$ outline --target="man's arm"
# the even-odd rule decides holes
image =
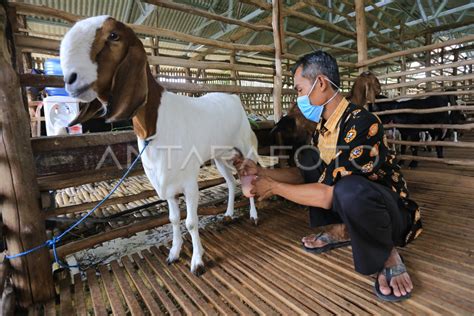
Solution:
[[[316,207],[320,207],[328,210],[332,208],[333,197],[333,193],[334,187],[319,183],[298,184],[297,185],[278,182],[274,184],[273,193],[298,204],[303,205]]]
[[[268,168],[258,167],[258,171],[257,176],[265,176],[270,178],[276,181],[289,184],[300,184],[304,183],[304,180],[299,169],[297,167],[285,168],[278,168],[272,169]]]

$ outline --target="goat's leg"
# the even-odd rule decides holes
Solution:
[[[183,242],[180,227],[180,211],[178,203],[176,198],[168,199],[169,211],[169,218],[172,225],[173,233],[172,247],[167,260],[168,264],[170,264],[178,260],[179,258],[182,245]]]
[[[191,236],[193,248],[193,251],[191,263],[191,272],[197,275],[201,275],[204,271],[204,266],[202,258],[204,251],[200,240],[197,209],[198,209],[199,193],[197,182],[194,184],[190,185],[190,187],[186,188],[184,193],[185,195],[186,205],[187,211],[186,226]]]
[[[228,187],[228,200],[227,209],[224,215],[224,219],[228,222],[232,220],[234,213],[234,205],[235,195],[236,183],[232,171],[228,165],[227,166],[225,161],[219,159],[215,159],[216,166],[218,170],[224,178]]]

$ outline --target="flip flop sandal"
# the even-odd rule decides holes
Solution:
[[[411,293],[406,293],[408,294],[401,296],[396,297],[393,293],[393,289],[390,285],[391,279],[403,273],[407,272],[405,264],[403,263],[387,268],[383,268],[378,274],[374,286],[374,290],[376,295],[381,299],[385,301],[394,302],[402,301],[407,299],[411,297]],[[392,293],[388,295],[383,294],[380,290],[380,286],[378,278],[381,273],[385,275],[387,282],[392,290]]]
[[[338,248],[348,246],[351,244],[351,240],[345,241],[338,241],[332,238],[328,235],[323,232],[321,232],[315,236],[315,240],[320,240],[328,244],[324,245],[326,246],[312,248],[308,247],[306,247],[303,243],[303,249],[308,252],[313,253],[319,254]]]

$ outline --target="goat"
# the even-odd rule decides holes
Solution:
[[[290,106],[287,114],[280,119],[270,132],[273,137],[275,145],[281,148],[289,149],[289,154],[288,165],[293,167],[296,166],[295,156],[299,149],[303,146],[311,144],[312,139],[316,130],[317,124],[305,118],[296,104],[295,103]],[[284,154],[285,150],[280,150],[279,154],[280,158]],[[280,167],[283,165],[279,160]]]
[[[204,251],[199,237],[197,212],[199,195],[197,180],[200,167],[207,160],[214,159],[217,168],[224,177],[228,186],[229,194],[225,216],[232,217],[234,210],[235,183],[230,162],[235,148],[249,159],[257,160],[257,139],[252,130],[241,102],[238,96],[221,93],[212,93],[196,98],[177,95],[165,90],[152,76],[143,44],[130,28],[108,16],[96,16],[77,22],[67,33],[61,43],[60,56],[67,92],[86,103],[98,98],[101,102],[82,108],[80,115],[70,124],[75,124],[92,118],[103,117],[109,122],[113,122],[132,119],[134,132],[137,136],[140,151],[144,148],[146,140],[150,143],[141,157],[145,172],[159,196],[167,200],[169,207],[169,217],[173,230],[173,240],[168,259],[168,264],[178,260],[182,245],[182,238],[180,228],[180,211],[176,196],[180,193],[184,193],[187,213],[186,226],[192,238],[193,252],[191,262],[191,271],[198,276],[205,271],[202,256]],[[257,213],[253,198],[250,198],[250,218],[257,223]]]
[[[455,104],[455,98],[448,96],[432,96],[422,99],[413,99],[401,101],[394,101],[375,103],[375,99],[382,99],[387,97],[380,94],[381,86],[376,76],[370,72],[364,72],[355,81],[348,97],[350,97],[352,102],[359,105],[363,105],[368,103],[369,111],[376,112],[397,109],[415,108],[416,109],[426,109],[447,106],[450,104]],[[421,115],[420,114],[404,113],[384,115],[380,115],[383,124],[391,123],[402,124],[448,124],[452,122],[451,114],[447,112],[429,113]],[[404,140],[420,141],[420,133],[425,130],[414,128],[400,129],[401,139]],[[433,140],[444,140],[447,135],[447,130],[438,128],[427,130]],[[443,158],[443,146],[436,146],[436,149],[438,158]],[[411,146],[412,155],[416,156],[418,152],[417,146]],[[417,161],[412,161],[409,166],[414,168],[418,165]],[[402,144],[401,149],[401,154],[405,154],[406,146]]]

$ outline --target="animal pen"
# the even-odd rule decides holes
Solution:
[[[64,87],[63,77],[30,73],[33,68],[42,69],[46,58],[59,55],[60,40],[73,23],[88,16],[109,14],[126,23],[140,36],[146,48],[153,75],[167,90],[195,97],[212,91],[239,94],[247,112],[265,118],[254,126],[259,142],[259,152],[269,164],[270,130],[295,100],[290,67],[302,55],[316,49],[330,52],[338,61],[343,92],[348,93],[358,74],[369,70],[377,76],[388,99],[377,99],[375,103],[437,95],[456,95],[457,104],[429,109],[404,109],[380,112],[379,116],[401,113],[423,114],[460,111],[468,117],[464,123],[412,125],[388,123],[386,129],[441,128],[462,132],[459,140],[425,141],[418,142],[390,139],[389,144],[415,146],[444,146],[445,158],[436,158],[429,151],[418,156],[399,155],[400,159],[421,161],[417,169],[403,168],[411,194],[421,207],[424,220],[424,232],[413,244],[401,249],[415,284],[414,297],[401,303],[381,303],[372,292],[372,279],[354,272],[350,249],[342,248],[317,256],[303,252],[299,238],[310,231],[304,207],[277,200],[260,205],[261,223],[257,228],[242,220],[223,226],[220,221],[203,229],[207,272],[199,278],[190,273],[185,260],[170,266],[166,264],[166,248],[159,246],[133,252],[107,262],[96,264],[74,275],[53,265],[53,252],[46,247],[22,257],[3,261],[0,270],[0,289],[3,312],[27,311],[33,315],[180,314],[474,314],[472,291],[474,287],[474,214],[474,169],[473,98],[474,4],[469,1],[396,1],[311,1],[253,0],[205,1],[185,0],[55,1],[30,0],[18,2],[1,0],[0,13],[0,149],[2,233],[5,251],[10,254],[21,253],[46,242],[97,204],[108,192],[137,153],[136,137],[130,130],[78,135],[43,137],[36,126],[44,120],[36,109],[38,102],[27,97],[26,87]],[[121,189],[104,203],[93,216],[57,245],[56,252],[60,259],[118,238],[125,238],[169,223],[167,214],[157,211],[162,202],[143,175],[143,168],[137,167]],[[199,215],[216,215],[226,211],[222,196],[216,195],[224,181],[208,166],[204,166],[199,186],[207,200],[199,207]],[[184,243],[185,258],[191,256],[190,241]],[[247,206],[247,199],[239,199],[235,207]],[[57,223],[53,229],[46,223]]]

